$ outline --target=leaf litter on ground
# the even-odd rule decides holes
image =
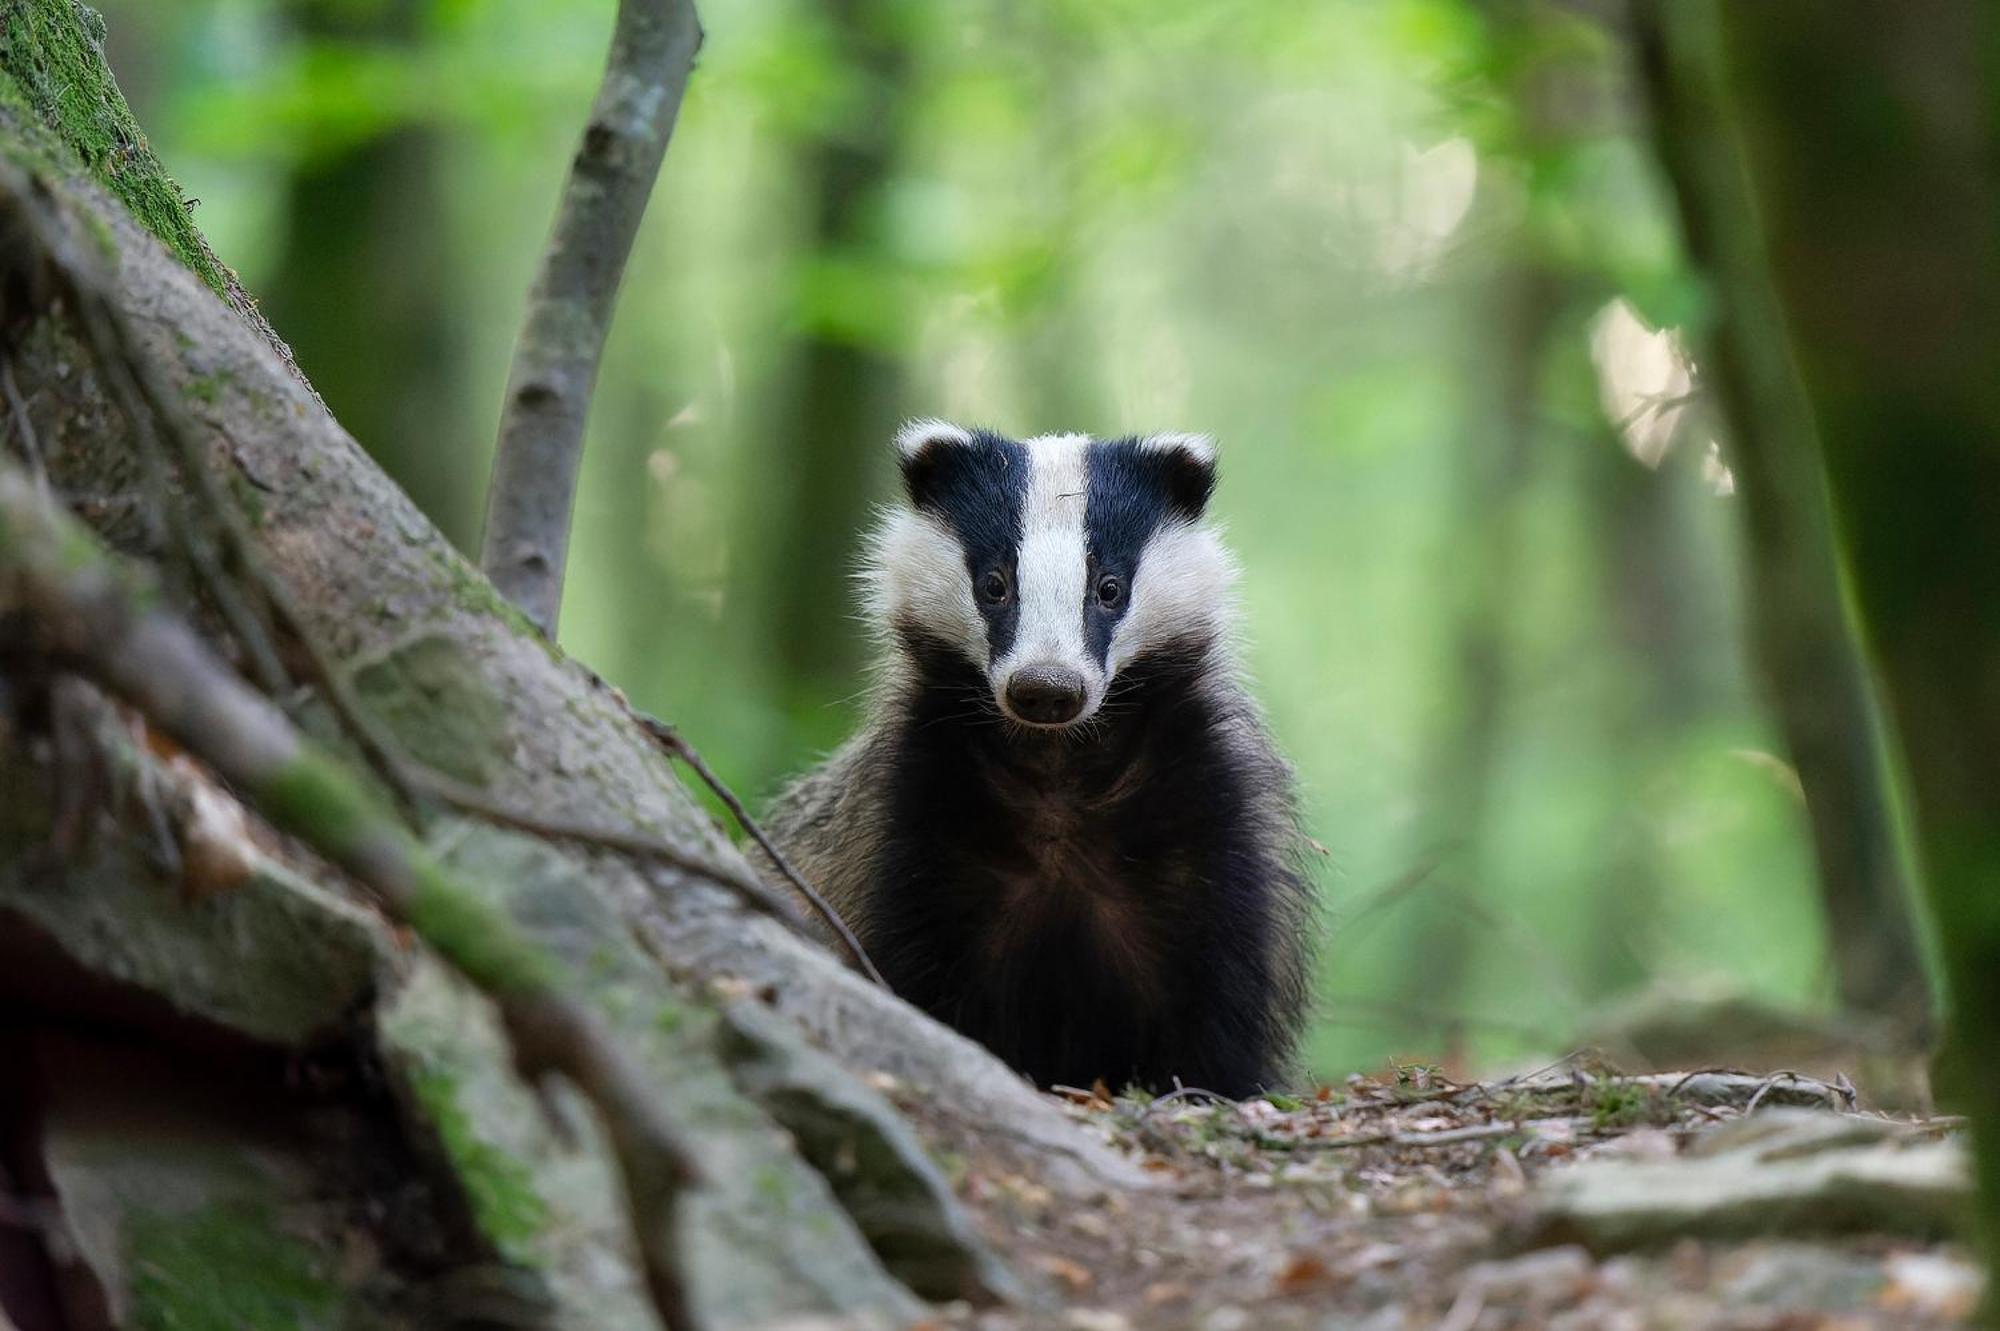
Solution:
[[[1141,1195],[1107,1194],[1092,1207],[1061,1200],[970,1147],[960,1177],[991,1240],[1041,1283],[1038,1303],[1004,1310],[944,1309],[938,1324],[1004,1331],[1018,1327],[1361,1328],[1365,1331],[1718,1327],[1786,1331],[1958,1327],[1974,1316],[1983,1281],[1955,1226],[1969,1184],[1957,1118],[1892,1116],[1867,1111],[1847,1080],[1716,1068],[1628,1076],[1581,1055],[1518,1076],[1464,1083],[1417,1064],[1306,1093],[1233,1101],[1190,1086],[1157,1097],[1094,1086],[1052,1092],[1073,1119],[1137,1160],[1155,1186]]]

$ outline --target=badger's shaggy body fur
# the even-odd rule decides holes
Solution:
[[[1201,516],[1214,475],[1210,445],[1187,437],[1097,442],[1067,435],[1017,442],[923,421],[898,440],[911,507],[891,512],[877,536],[867,583],[886,647],[883,671],[863,730],[779,800],[771,831],[850,923],[894,989],[1044,1084],[1189,1085],[1242,1096],[1284,1075],[1305,1002],[1310,895],[1300,864],[1289,768],[1273,748],[1231,656],[1228,556]]]

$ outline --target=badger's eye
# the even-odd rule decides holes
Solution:
[[[1106,608],[1115,608],[1123,599],[1125,591],[1122,581],[1114,575],[1106,575],[1097,582],[1095,593],[1099,604]]]
[[[981,598],[990,604],[1000,604],[1005,602],[1009,593],[1009,581],[1004,571],[996,568],[989,571],[980,579],[978,587]]]

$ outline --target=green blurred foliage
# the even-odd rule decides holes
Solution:
[[[1657,327],[1699,319],[1703,293],[1684,268],[1613,37],[1561,9],[1441,0],[1333,0],[1305,7],[1193,0],[735,1],[704,13],[709,36],[628,278],[594,410],[563,623],[564,646],[691,736],[740,791],[761,797],[849,730],[865,678],[801,703],[773,668],[765,590],[796,571],[769,567],[787,441],[772,439],[802,338],[856,344],[900,366],[904,411],[1008,429],[1208,430],[1225,450],[1218,510],[1242,559],[1246,654],[1278,735],[1300,768],[1330,922],[1311,1062],[1328,1076],[1399,1054],[1511,1060],[1552,1053],[1622,990],[1718,984],[1813,1007],[1827,995],[1801,810],[1743,674],[1731,503],[1698,480],[1698,441],[1632,483],[1678,489],[1664,543],[1625,548],[1590,478],[1632,462],[1607,424],[1588,356],[1587,319],[1619,296]],[[302,36],[302,0],[109,0],[112,59],[166,163],[202,203],[197,219],[253,292],[274,272],[288,177],[370,138],[416,125],[438,136],[454,382],[424,363],[375,365],[376,392],[425,391],[451,414],[423,438],[363,440],[393,469],[420,450],[454,447],[465,512],[477,512],[514,323],[609,36],[612,0],[428,0],[397,39],[368,38],[380,0],[339,0],[344,37]],[[1489,554],[1469,538],[1456,480],[1485,435],[1476,379],[1509,345],[1480,295],[1510,263],[1552,271],[1561,307],[1531,390],[1537,461],[1518,478],[1515,573],[1496,615],[1504,681],[1481,828],[1432,828],[1433,774],[1450,761],[1461,585]],[[811,148],[861,133],[895,106],[898,156],[843,244],[814,249]],[[1672,652],[1621,647],[1605,563],[1616,550],[1670,570]],[[840,22],[897,45],[904,82],[887,88],[845,57]],[[1463,976],[1433,973],[1428,922],[1458,916],[1476,938]],[[886,439],[803,440],[849,454],[887,497]]]

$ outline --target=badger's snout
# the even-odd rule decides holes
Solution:
[[[1043,662],[1021,666],[1008,675],[1004,690],[1004,702],[1007,711],[1017,719],[1034,725],[1059,726],[1075,721],[1083,711],[1087,696],[1086,680],[1079,671],[1059,663]]]

